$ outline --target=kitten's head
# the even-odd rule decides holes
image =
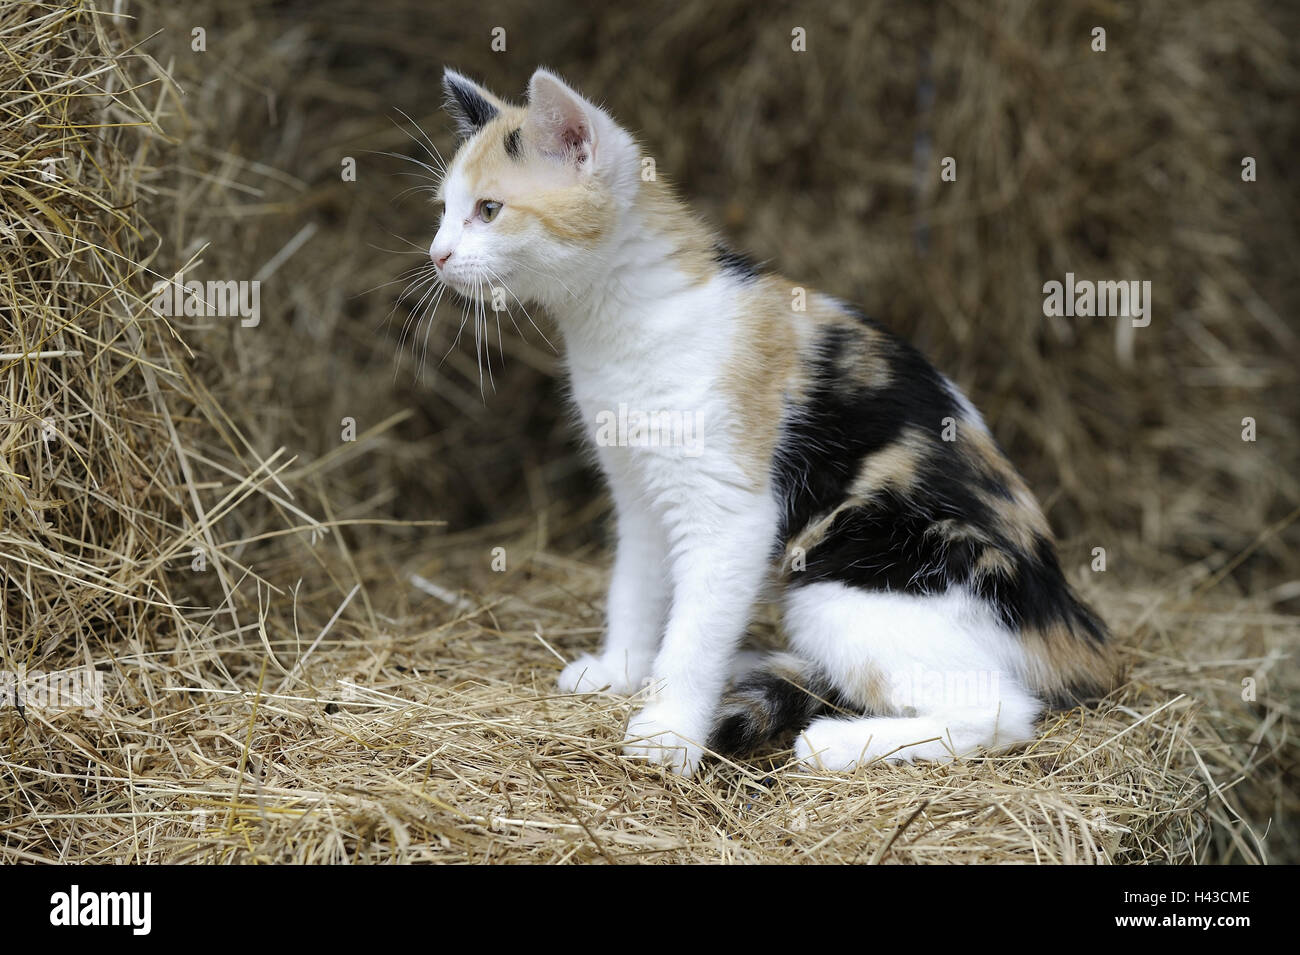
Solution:
[[[580,288],[599,259],[598,248],[610,237],[637,191],[639,163],[635,142],[605,112],[579,95],[551,72],[539,68],[530,79],[527,107],[511,105],[451,69],[443,74],[448,108],[459,126],[462,140],[437,193],[445,211],[429,252],[441,279],[464,296],[487,296],[488,289],[502,284],[520,299],[555,303]]]

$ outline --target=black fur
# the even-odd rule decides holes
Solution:
[[[707,743],[709,750],[724,755],[737,755],[749,752],[774,739],[782,733],[805,725],[816,716],[838,709],[842,702],[824,671],[807,661],[798,661],[798,670],[793,670],[788,666],[764,666],[741,679],[726,697],[720,707]]]
[[[830,326],[825,330],[812,371],[816,385],[786,426],[775,460],[775,484],[786,504],[782,533],[783,541],[843,500],[865,457],[888,446],[909,426],[938,436],[943,418],[957,416],[957,408],[940,375],[918,351],[863,318],[863,331],[851,326]],[[872,390],[846,379],[838,369],[845,352],[868,348],[865,329],[879,331],[891,373],[890,386]]]
[[[1009,627],[1017,630],[1064,625],[1075,637],[1099,646],[1105,639],[1104,626],[1068,587],[1050,541],[1038,535],[1028,552],[1014,543],[990,506],[993,498],[1014,498],[1004,482],[962,451],[960,443],[942,441],[943,418],[954,417],[958,429],[968,427],[944,379],[917,350],[869,322],[870,342],[853,326],[832,326],[825,332],[812,372],[817,383],[803,404],[790,414],[776,458],[774,479],[786,505],[781,540],[786,543],[811,521],[841,505],[866,456],[886,448],[908,427],[925,437],[914,489],[907,493],[890,488],[878,489],[866,503],[843,510],[820,540],[806,553],[804,571],[791,574],[791,586],[834,580],[866,589],[933,595],[962,584],[990,602]],[[890,367],[889,385],[875,389],[843,375],[845,351],[867,347],[879,349]],[[991,548],[1008,567],[976,568],[981,557]]]
[[[504,140],[504,148],[508,157],[512,159],[519,159],[521,155],[520,135],[521,130],[517,127],[505,135]]]
[[[717,263],[724,273],[746,280],[752,280],[762,275],[762,270],[756,262],[746,255],[735,251],[720,243],[715,243],[713,247],[713,260]]]
[[[490,102],[472,85],[448,74],[444,74],[443,84],[447,99],[447,109],[456,122],[462,139],[470,137],[499,114],[496,107]]]

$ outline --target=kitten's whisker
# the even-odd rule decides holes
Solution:
[[[424,138],[424,144],[422,144],[445,172],[446,167],[446,163],[441,154],[425,130],[411,117],[403,110],[399,107],[394,107]],[[419,142],[415,137],[411,137],[414,141]]]
[[[553,351],[557,351],[555,345],[551,343],[545,334],[532,318],[527,309],[519,298],[494,271],[492,274],[506,291],[509,292],[518,304],[530,323],[546,343]],[[515,324],[516,330],[519,330],[517,324]],[[511,318],[513,324],[513,316]]]
[[[428,297],[430,292],[437,292],[433,302],[435,309],[442,296],[442,292],[446,287],[435,274],[433,280],[412,309],[407,314],[406,321],[402,321],[402,333],[398,338],[398,346],[395,351],[395,358],[393,368],[393,378],[395,382],[401,364],[402,354],[406,349],[407,338],[411,335],[412,324],[418,331],[420,326],[420,307]],[[411,343],[411,354],[412,360],[416,360],[416,352],[415,343]],[[393,313],[389,312],[389,321],[393,320]],[[398,306],[395,300],[393,304],[394,312]],[[420,366],[417,362],[415,369],[419,370]]]
[[[546,271],[529,266],[523,263],[516,263],[517,267],[525,268],[534,273],[553,280],[563,287],[573,299],[578,300],[579,296],[570,289],[557,272],[550,271]]]
[[[405,300],[409,295],[411,289],[418,286],[431,279],[437,280],[439,277],[436,270],[431,270],[427,271],[423,271],[411,278],[402,292],[397,297],[398,302]],[[397,284],[395,282],[387,284]]]
[[[389,311],[381,321],[373,330],[377,332],[382,328],[390,327],[393,317],[406,295],[417,283],[421,287],[428,282],[437,282],[437,275],[414,279],[407,287],[403,294],[396,297]],[[403,334],[399,338],[399,351],[403,342],[406,329],[411,321],[409,312],[403,325]]]
[[[481,350],[485,352],[489,383],[495,393],[495,384],[490,361],[490,347],[484,347],[480,350],[480,344],[486,345],[488,325],[487,318],[487,304],[483,296],[483,287],[485,276],[480,274],[476,279],[476,293],[478,301],[478,313],[480,321],[476,322],[476,353]],[[482,370],[483,362],[480,358],[480,391],[484,401],[486,400],[483,390]]]
[[[399,283],[407,280],[414,276],[418,276],[424,273],[434,271],[431,263],[427,265],[415,266],[401,273],[394,279],[380,284],[356,293],[352,297],[359,297]]]
[[[418,275],[410,281],[402,292],[395,299],[392,307],[385,320],[385,324],[389,323],[394,313],[406,298],[416,290],[423,288],[426,283],[440,281],[436,272]]]
[[[468,300],[463,300],[461,320],[455,337],[453,341],[439,363],[439,367],[444,363],[447,357],[458,344],[468,318],[468,312],[469,304]]]
[[[500,321],[500,309],[495,308],[495,299],[493,309],[495,321],[498,332],[499,350],[503,369],[505,364],[504,343],[502,329]],[[507,292],[509,290],[502,281],[502,286],[507,288]],[[509,311],[507,307],[507,313],[509,316]],[[495,276],[495,272],[491,273]],[[511,320],[513,324],[513,316]]]
[[[397,152],[377,150],[364,150],[369,153],[406,161],[425,169],[430,175],[430,181],[441,184],[445,171],[431,166],[420,160]]]
[[[480,382],[480,394],[483,399],[483,373],[481,349],[480,314],[482,302],[480,292],[480,278],[475,275],[474,320],[474,329],[476,360]]]
[[[429,248],[417,246],[413,242],[403,239],[413,246],[414,250],[388,249],[367,243],[369,248],[389,254],[398,255],[414,255],[429,256]]]
[[[420,254],[428,256],[430,253],[428,245],[420,245],[415,242],[397,234],[390,232],[390,236],[401,242],[405,243]],[[412,253],[403,253],[407,255]],[[429,263],[432,264],[432,259]]]
[[[514,293],[498,274],[489,269],[488,270],[497,282],[511,294],[519,304],[521,309],[527,316],[527,311]],[[509,319],[517,334],[523,339],[524,334],[515,320],[513,315],[507,307],[505,310]],[[504,362],[504,343],[498,313],[497,322],[499,342],[499,348]],[[533,320],[529,317],[530,322]]]
[[[412,295],[424,289],[430,282],[439,283],[440,279],[436,268],[431,260],[403,273],[398,279],[379,287],[395,284],[405,276],[414,273],[415,277],[408,283],[406,287],[396,298],[392,308],[386,317],[385,324],[389,324],[398,306]],[[399,346],[405,343],[406,332],[409,328],[412,316],[418,311],[420,305],[427,297],[427,292],[425,292],[403,325],[403,331]],[[410,241],[394,234],[395,238],[404,241]]]
[[[393,199],[399,200],[412,193],[419,192],[428,192],[436,194],[438,190],[438,186],[428,185],[418,185],[407,188],[398,193]]]
[[[444,284],[439,287],[436,295],[430,304],[420,316],[420,322],[424,322],[424,334],[420,348],[419,367],[423,368],[427,360],[429,338],[435,323],[437,310],[448,287]],[[412,355],[415,356],[415,348],[413,343],[412,348]]]
[[[422,309],[426,301],[428,301],[431,295],[446,287],[439,284],[430,285],[421,296],[419,300],[408,315],[403,327],[402,336],[400,344],[404,344],[408,331],[414,321],[414,326],[418,331],[419,323],[423,321],[424,315]]]

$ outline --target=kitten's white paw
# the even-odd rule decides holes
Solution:
[[[705,752],[699,742],[706,734],[682,713],[660,704],[653,704],[631,716],[625,737],[624,755],[631,758],[642,759],[662,765],[676,773],[690,777],[694,772]]]
[[[896,720],[847,719],[829,717],[816,720],[799,735],[794,744],[795,759],[806,768],[837,772],[850,771],[858,766],[880,759],[889,764],[923,760],[945,762],[953,758],[940,741],[920,742],[926,738],[915,729],[901,733],[892,725],[901,722]]]
[[[579,693],[606,692],[621,695],[629,695],[640,690],[649,666],[641,668],[622,660],[614,664],[592,654],[584,654],[564,668],[557,680],[557,686],[561,692]]]
[[[864,760],[864,741],[855,734],[852,739],[845,733],[836,729],[830,720],[817,720],[799,734],[794,744],[794,755],[800,765],[810,769],[833,771],[837,772],[851,770]]]

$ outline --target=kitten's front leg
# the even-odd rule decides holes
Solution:
[[[563,692],[593,692],[607,689],[617,694],[631,694],[641,689],[648,680],[664,621],[668,596],[666,546],[663,530],[653,513],[632,495],[615,491],[617,537],[616,553],[607,600],[607,631],[601,651],[596,655],[584,654],[566,666],[556,683]]]
[[[774,502],[767,494],[732,492],[725,501],[695,501],[672,522],[673,605],[664,638],[653,667],[653,702],[630,718],[625,740],[624,755],[656,761],[684,775],[691,775],[697,766],[731,668],[731,662],[747,626],[767,572],[777,534],[777,514]]]

